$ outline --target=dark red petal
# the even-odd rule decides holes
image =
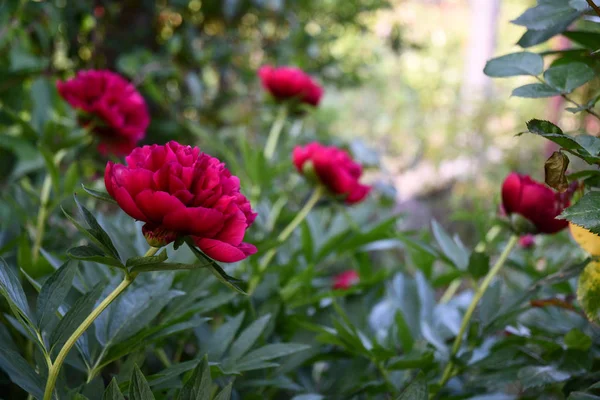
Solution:
[[[137,206],[128,192],[122,187],[116,187],[114,190],[114,197],[117,202],[122,209],[129,215],[135,219],[147,222],[148,220],[147,218]]]
[[[216,240],[203,238],[201,239],[195,238],[195,242],[202,251],[211,258],[217,261],[230,263],[240,261],[252,254],[256,253],[256,247],[247,243],[243,243],[238,247]]]
[[[175,210],[164,217],[162,223],[165,228],[172,230],[177,231],[196,236],[207,237],[212,237],[218,233],[224,224],[224,215],[220,212],[216,210],[202,207],[194,207],[192,208],[186,208]]]
[[[502,201],[505,211],[509,214],[515,212],[519,209],[521,198],[522,184],[520,175],[516,173],[512,173],[507,176],[502,186]]]
[[[180,209],[184,209],[185,205],[177,198],[163,191],[154,192],[149,189],[141,192],[136,196],[136,203],[141,211],[148,217],[150,221],[158,225],[162,223],[164,217],[168,214]]]

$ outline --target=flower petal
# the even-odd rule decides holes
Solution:
[[[253,254],[257,251],[256,247],[247,243],[242,243],[237,247],[217,240],[204,238],[200,239],[195,238],[195,242],[202,251],[208,256],[216,261],[227,262],[227,263],[240,261]]]
[[[165,228],[194,236],[211,237],[217,234],[222,228],[224,224],[224,215],[220,212],[216,210],[202,207],[193,207],[189,208],[184,208],[175,210],[167,214],[163,219],[162,224]]]

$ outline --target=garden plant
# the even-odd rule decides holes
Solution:
[[[546,164],[515,171],[495,183],[495,205],[480,216],[486,228],[476,240],[464,240],[433,220],[426,231],[406,230],[376,162],[329,132],[316,116],[330,85],[349,85],[361,78],[360,68],[369,60],[341,60],[327,50],[332,37],[308,34],[305,26],[313,16],[334,32],[360,28],[360,13],[386,7],[385,1],[310,1],[274,6],[260,1],[121,1],[77,2],[55,0],[43,2],[11,1],[0,4],[0,56],[3,62],[0,100],[0,399],[78,400],[373,399],[423,400],[434,399],[600,399],[600,139],[585,131],[600,119],[596,104],[600,98],[600,8],[591,0],[540,0],[512,22],[528,29],[517,43],[523,50],[491,59],[483,71],[491,78],[526,76],[532,81],[513,90],[515,98],[562,97],[571,116],[568,129],[532,115],[513,139],[515,148],[526,134],[556,144]],[[571,42],[566,50],[548,50],[543,44],[559,35]],[[531,178],[544,172],[545,182]]]

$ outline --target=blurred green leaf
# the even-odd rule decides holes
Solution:
[[[489,60],[484,68],[484,72],[487,76],[494,77],[507,77],[523,75],[530,75],[537,76],[543,72],[543,58],[538,54],[527,52],[520,52],[506,55]]]
[[[117,204],[116,200],[113,199],[107,192],[99,191],[94,189],[88,188],[84,185],[82,183],[82,187],[86,193],[97,199],[115,204]]]
[[[396,398],[396,400],[428,400],[428,395],[427,384],[424,376],[422,372],[419,372],[417,376],[413,379],[409,385],[405,388],[403,390],[399,397]]]
[[[547,366],[528,366],[521,369],[518,374],[519,379],[524,388],[529,388],[548,385],[553,383],[562,382],[570,378],[570,374],[558,370],[553,366],[549,365]]]
[[[583,85],[591,80],[596,76],[593,70],[585,64],[581,63],[571,63],[549,68],[544,73],[544,79],[547,81],[548,85],[564,94],[570,93],[575,89]]]
[[[592,345],[592,340],[589,336],[585,334],[580,330],[576,328],[572,328],[565,336],[564,341],[567,348],[577,350],[588,351]]]
[[[483,252],[473,251],[469,258],[468,270],[471,275],[476,279],[481,278],[486,275],[489,270],[490,259],[489,255]]]
[[[469,256],[467,251],[466,251],[454,241],[437,221],[433,220],[432,223],[432,230],[438,244],[443,252],[459,270],[464,270],[468,267],[469,261]]]
[[[543,83],[534,83],[532,84],[527,84],[514,89],[512,92],[512,96],[527,98],[541,98],[557,96],[561,94],[560,90],[556,89],[553,87]]]
[[[241,333],[232,344],[228,354],[228,358],[231,363],[234,363],[247,353],[257,340],[265,329],[272,315],[267,314],[254,321],[244,330]]]

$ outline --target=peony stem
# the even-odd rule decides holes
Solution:
[[[282,232],[278,235],[277,240],[279,244],[283,243],[307,216],[325,192],[324,186],[318,185],[304,206]],[[250,281],[248,290],[248,294],[251,295],[261,281],[266,269],[276,253],[276,248],[273,248],[268,251],[259,264],[258,274],[253,277]]]
[[[38,261],[44,235],[46,221],[48,212],[49,200],[52,184],[52,179],[49,173],[45,176],[43,183],[40,196],[40,206],[37,218],[37,220],[34,243],[32,250],[32,263],[35,267]]]
[[[474,312],[479,302],[494,278],[502,268],[508,257],[518,240],[518,235],[512,235],[509,240],[505,248],[494,265],[489,271],[476,291],[474,296],[464,316],[458,333],[453,344],[450,355],[449,360],[439,384],[439,389],[443,388],[447,381],[451,378],[454,367],[453,359],[457,354],[460,347],[467,328]]]
[[[284,103],[280,108],[276,118],[271,128],[264,150],[264,155],[266,160],[271,160],[273,156],[277,146],[278,141],[288,113],[286,105]]]
[[[54,361],[49,368],[47,381],[43,400],[51,400],[60,370],[65,359],[71,349],[80,337],[91,325],[94,321],[136,278],[137,273],[126,273],[124,279],[90,314],[77,328],[65,343]],[[160,248],[150,247],[144,256],[145,257],[153,256]]]

